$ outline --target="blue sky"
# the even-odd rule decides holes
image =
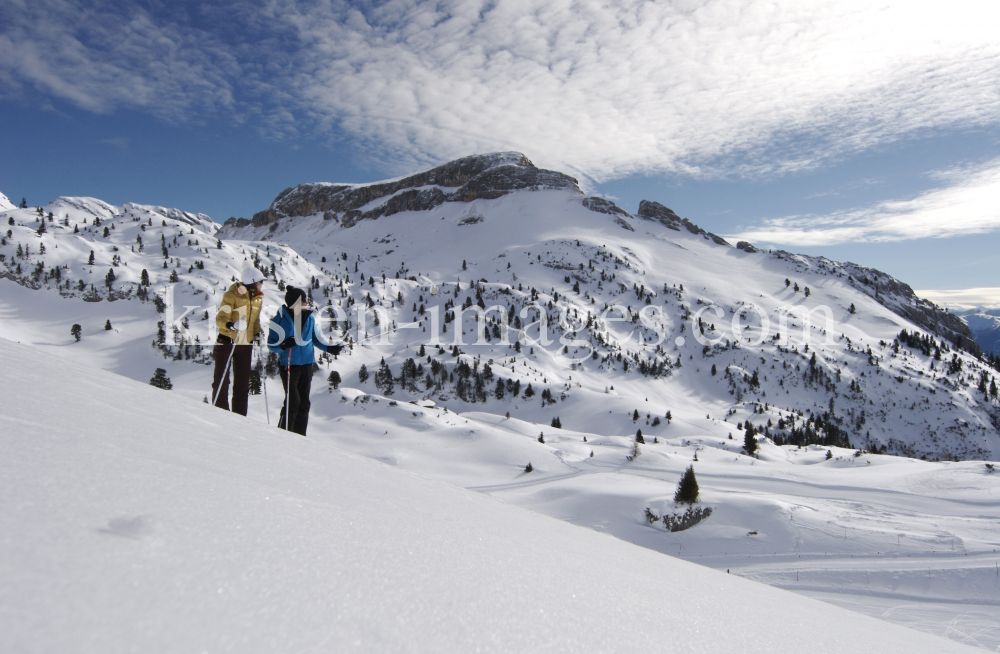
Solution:
[[[640,199],[654,199],[727,238],[875,266],[922,290],[1000,287],[1000,101],[1000,5],[994,2],[926,3],[837,0],[757,2],[735,0],[613,3],[559,0],[332,2],[131,2],[8,0],[0,6],[0,115],[6,149],[0,160],[0,192],[40,204],[62,195],[90,195],[114,203],[131,201],[205,212],[218,220],[262,211],[282,188],[306,181],[371,181],[410,172],[475,152],[517,149],[540,165],[576,175],[588,192],[605,195],[634,212]]]

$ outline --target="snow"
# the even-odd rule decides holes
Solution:
[[[7,196],[0,192],[0,212],[9,210],[15,208],[15,205],[11,202]]]
[[[352,311],[351,347],[314,378],[308,452],[257,452],[281,480],[317,451],[419,475],[501,500],[501,505],[559,518],[572,535],[604,533],[659,559],[673,557],[801,593],[990,650],[999,648],[1000,581],[995,566],[1000,544],[1000,474],[989,474],[982,460],[1000,457],[1000,438],[990,418],[999,407],[975,389],[983,364],[961,352],[962,374],[946,374],[950,351],[939,361],[892,342],[901,329],[924,331],[881,305],[843,272],[857,267],[810,257],[749,254],[639,219],[630,233],[608,216],[583,209],[578,194],[539,190],[363,221],[348,229],[320,218],[283,219],[275,229],[222,229],[198,214],[133,204],[114,206],[92,198],[62,198],[42,208],[55,216],[39,236],[36,208],[0,212],[12,234],[0,248],[0,337],[32,345],[41,357],[57,357],[69,367],[50,377],[60,382],[93,376],[110,384],[98,407],[118,405],[118,388],[99,368],[145,384],[157,367],[166,369],[175,389],[166,393],[149,388],[158,403],[187,402],[193,418],[178,422],[174,413],[157,418],[191,435],[222,425],[242,440],[258,433],[287,444],[268,429],[263,396],[251,396],[248,420],[201,406],[210,389],[211,364],[200,347],[213,341],[218,297],[254,256],[285,283],[314,287],[316,303],[361,304],[368,293],[393,321],[360,334]],[[572,363],[561,355],[560,330],[552,329],[553,343],[516,353],[505,343],[473,344],[474,320],[466,316],[462,361],[492,364],[493,375],[532,384],[537,395],[469,403],[458,398],[454,386],[409,392],[397,384],[391,397],[357,378],[362,363],[373,373],[383,356],[395,375],[408,357],[430,367],[417,353],[434,328],[411,308],[470,298],[469,281],[481,279],[485,303],[523,306],[532,286],[546,304],[599,313],[605,303],[641,306],[632,284],[644,286],[664,314],[665,339],[659,351],[634,337],[620,350],[598,346],[599,358]],[[810,352],[803,352],[801,321],[795,319],[788,348],[769,341],[703,350],[685,313],[709,306],[720,305],[719,334],[744,307],[759,306],[776,328],[781,305],[834,307],[834,327],[827,336],[814,324]],[[742,455],[742,421],[779,433],[779,421],[825,412],[831,397],[854,446],[889,445],[934,459],[961,454],[962,463],[862,453],[852,448],[779,445],[762,438],[757,458]],[[166,524],[141,503],[92,516],[98,529],[151,531],[146,544],[184,532],[192,539],[216,539],[208,519]],[[687,531],[673,533],[646,521],[643,512],[674,513],[673,492],[681,472],[693,463],[711,517]],[[135,297],[143,268],[151,279],[150,292],[173,296],[173,324],[184,343],[155,344],[158,322],[172,319]],[[210,499],[223,525],[230,483],[200,481],[183,465],[176,473]],[[669,357],[667,372],[658,378],[624,370],[617,353],[632,360]],[[626,323],[603,323],[590,330],[576,324],[576,338],[592,344],[596,334],[654,333]],[[263,573],[234,540],[223,539],[247,569],[219,568],[241,584]],[[193,446],[179,435],[163,438],[155,460],[185,461]],[[836,392],[803,382],[813,352]],[[282,536],[263,526],[252,537],[311,541],[281,517]],[[272,314],[283,295],[272,277],[265,285],[265,318]],[[302,484],[328,490],[334,484],[308,465]],[[483,520],[458,510],[448,533]],[[625,459],[640,427],[647,441],[635,461]],[[272,421],[280,405],[277,378],[268,379]],[[458,359],[427,346],[427,354],[453,371]],[[207,467],[207,479],[234,479],[231,468]],[[281,505],[288,514],[318,525],[306,508]],[[109,302],[103,278],[114,267],[116,300]],[[78,280],[95,289],[99,301],[82,301]],[[590,578],[612,558],[577,566]],[[786,277],[812,290],[809,299],[783,285]],[[336,392],[323,383],[333,369],[344,379]],[[389,522],[411,522],[388,509],[398,500],[383,498]],[[757,339],[762,325],[748,313],[749,335]],[[762,387],[753,390],[744,379],[759,369]],[[35,384],[12,364],[15,384]],[[485,218],[479,225],[459,225],[472,212]],[[564,278],[583,277],[579,296]],[[247,519],[271,506],[244,506]],[[307,547],[299,562],[324,559]],[[724,601],[726,620],[743,609]],[[84,328],[80,343],[69,334],[73,323]],[[545,560],[560,558],[562,550],[545,547]],[[554,403],[542,407],[541,391],[552,391]],[[46,274],[33,281],[30,273],[41,262]],[[63,285],[47,277],[58,265]],[[450,345],[457,321],[441,339]],[[164,269],[161,236],[170,250]],[[116,471],[140,466],[131,459]],[[601,270],[616,278],[599,283]],[[68,413],[95,415],[86,407]],[[549,427],[558,415],[564,428]]]
[[[24,652],[69,651],[548,651],[804,652],[867,651],[916,653],[969,651],[966,647],[684,561],[350,453],[320,440],[291,435],[169,392],[72,362],[48,351],[0,340],[0,353],[8,372],[0,380],[6,410],[0,415],[0,494],[5,508],[0,517],[0,650]]]

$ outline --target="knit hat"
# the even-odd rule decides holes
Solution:
[[[290,308],[297,303],[300,299],[304,300],[306,296],[305,292],[301,289],[290,285],[286,287],[285,302],[286,307]]]
[[[250,285],[265,279],[263,274],[255,267],[248,267],[241,272],[241,282],[245,285]]]

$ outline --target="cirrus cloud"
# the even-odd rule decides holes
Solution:
[[[378,3],[314,2],[115,4],[60,0],[10,0],[0,12],[0,87],[11,93],[27,85],[97,112],[133,107],[174,120],[193,120],[205,110],[248,121],[273,138],[319,138],[345,145],[358,158],[400,172],[478,151],[509,149],[524,151],[539,164],[578,173],[587,183],[638,173],[693,175],[776,175],[817,165],[926,130],[996,124],[1000,115],[1000,45],[992,31],[1000,19],[998,3],[930,3],[823,0],[817,2],[728,0],[693,1],[499,0],[489,2],[396,0]]]
[[[882,202],[869,207],[824,215],[792,216],[766,220],[760,225],[729,237],[757,243],[796,246],[818,246],[862,242],[883,242],[927,238],[943,238],[992,232],[1000,228],[1000,158],[978,166],[940,171],[932,175],[948,185],[927,191],[911,199]]]

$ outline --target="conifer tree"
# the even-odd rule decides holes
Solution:
[[[87,261],[88,265],[94,265],[95,261],[94,251],[92,250],[91,250]]]
[[[552,428],[560,428],[562,427],[560,418],[557,416],[552,419],[551,424]]]
[[[333,389],[337,389],[341,381],[341,377],[338,371],[331,371],[327,379],[329,386]]]
[[[172,389],[172,384],[170,380],[166,375],[165,369],[160,368],[156,368],[153,376],[150,380],[149,384],[158,388],[166,390]]]
[[[748,422],[744,438],[744,449],[747,455],[754,456],[758,448],[758,445],[756,439],[756,433],[753,425]]]
[[[636,443],[645,444],[645,441],[640,428],[636,433],[635,440]]]
[[[73,324],[71,328],[71,335],[74,337],[76,342],[80,341],[82,333],[82,329],[81,325],[77,324]]]
[[[359,370],[358,377],[361,384],[365,383],[369,377],[369,373],[365,364],[362,364]]]
[[[674,502],[678,504],[696,504],[699,500],[699,488],[692,465],[687,468],[677,487],[674,498]]]
[[[111,324],[110,319],[107,319],[104,328],[107,332],[113,329],[113,328]]]

